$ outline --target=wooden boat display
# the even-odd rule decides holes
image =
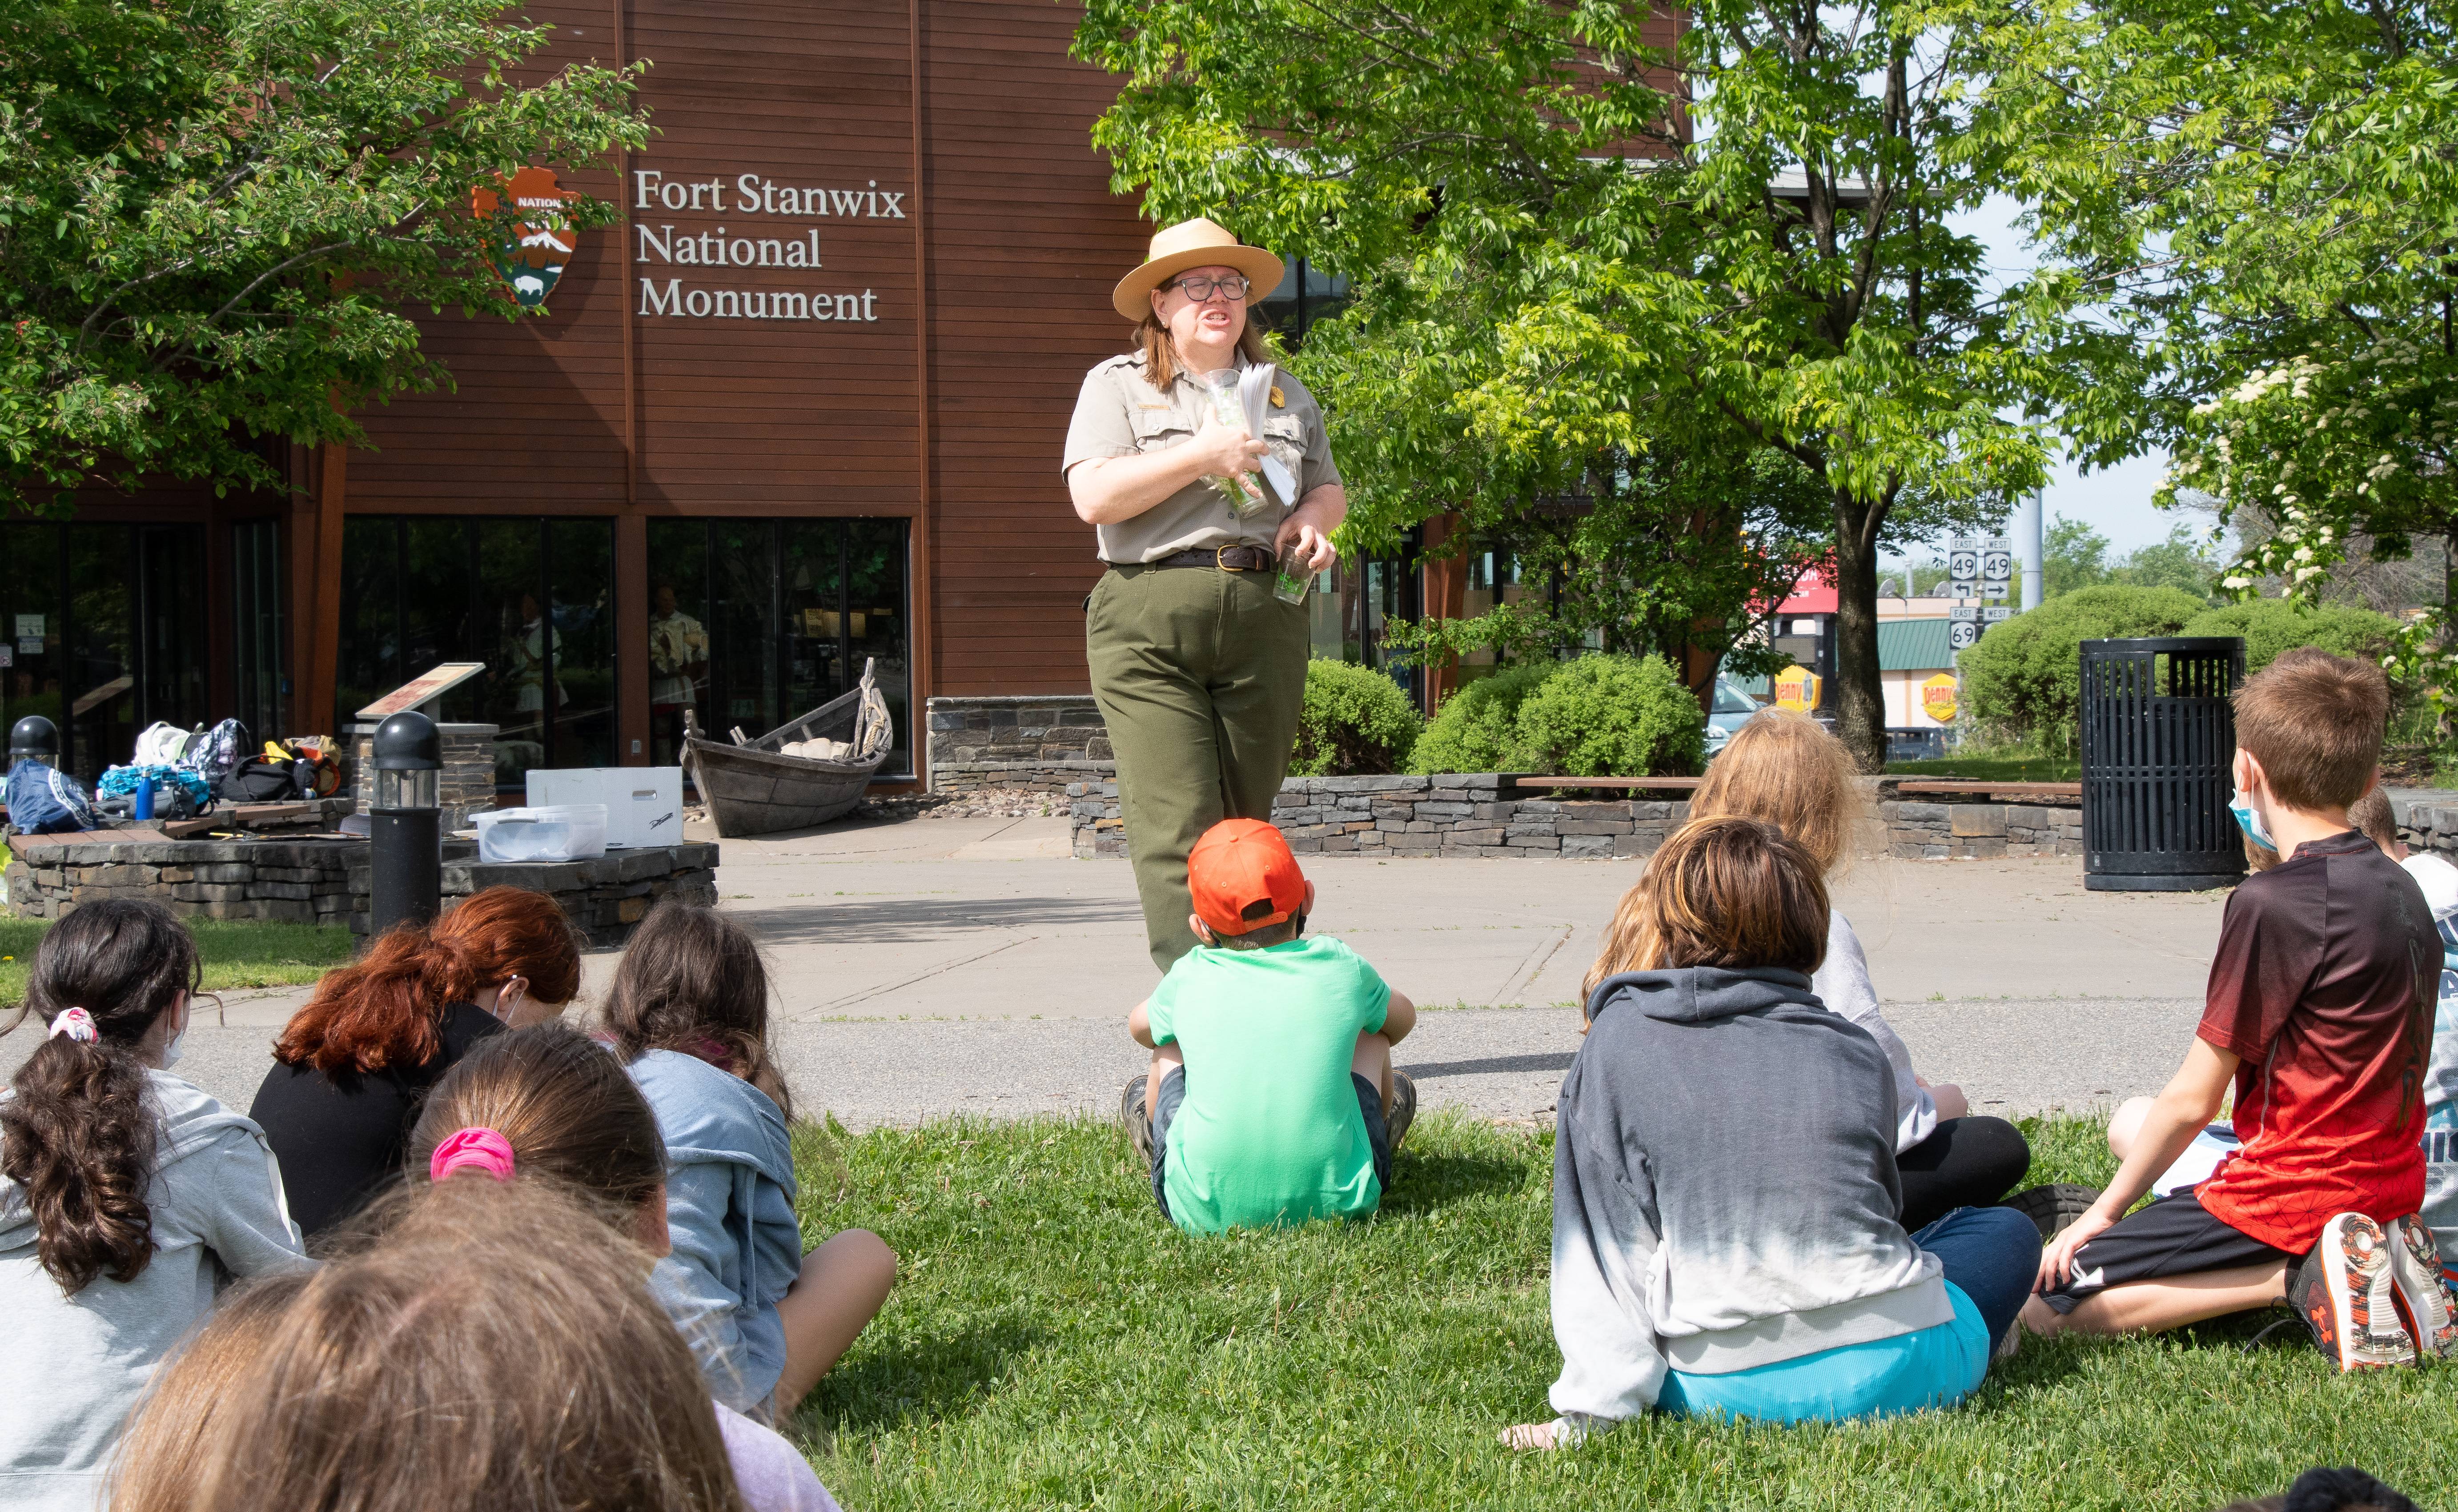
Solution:
[[[860,803],[893,742],[888,709],[875,683],[872,664],[867,659],[858,688],[758,737],[749,739],[737,727],[729,743],[702,734],[691,711],[685,710],[684,759],[719,839],[746,838],[818,825],[842,816]],[[796,754],[790,749],[822,741],[839,742],[843,748],[826,756]]]

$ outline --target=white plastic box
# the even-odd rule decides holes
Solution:
[[[607,811],[606,844],[610,849],[670,845],[682,842],[681,768],[646,766],[590,769],[531,769],[527,775],[527,802],[531,807],[578,804],[602,804]]]
[[[482,811],[474,815],[481,862],[560,861],[602,856],[607,848],[607,809],[598,803]]]

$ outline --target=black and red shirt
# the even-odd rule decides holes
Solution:
[[[2297,1254],[2310,1250],[2332,1214],[2352,1210],[2384,1223],[2418,1212],[2424,1193],[2422,1072],[2443,955],[2429,908],[2413,878],[2362,835],[2352,831],[2300,845],[2290,859],[2244,881],[2228,900],[2198,1037],[2242,1059],[2234,1087],[2234,1126],[2243,1147],[2196,1191],[2205,1211],[2256,1239]]]

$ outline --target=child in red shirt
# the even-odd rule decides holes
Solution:
[[[2242,883],[2229,900],[2197,1035],[2179,1070],[2150,1108],[2114,1181],[2044,1253],[2037,1295],[2021,1315],[2032,1333],[2156,1331],[2288,1299],[2343,1370],[2400,1363],[2458,1349],[2458,1307],[2440,1276],[2429,1235],[2414,1218],[2424,1197],[2422,1060],[2429,1039],[2442,951],[2430,911],[2412,878],[2349,825],[2345,810],[2374,785],[2389,694],[2378,667],[2306,649],[2283,654],[2237,694],[2236,810],[2248,834],[2286,859]],[[2232,1085],[2239,1149],[2196,1188],[2122,1216],[2218,1110]]]

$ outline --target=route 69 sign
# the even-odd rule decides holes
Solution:
[[[1971,621],[1954,621],[1948,628],[1949,645],[1952,650],[1958,651],[1970,648],[1980,637],[1981,626]]]

